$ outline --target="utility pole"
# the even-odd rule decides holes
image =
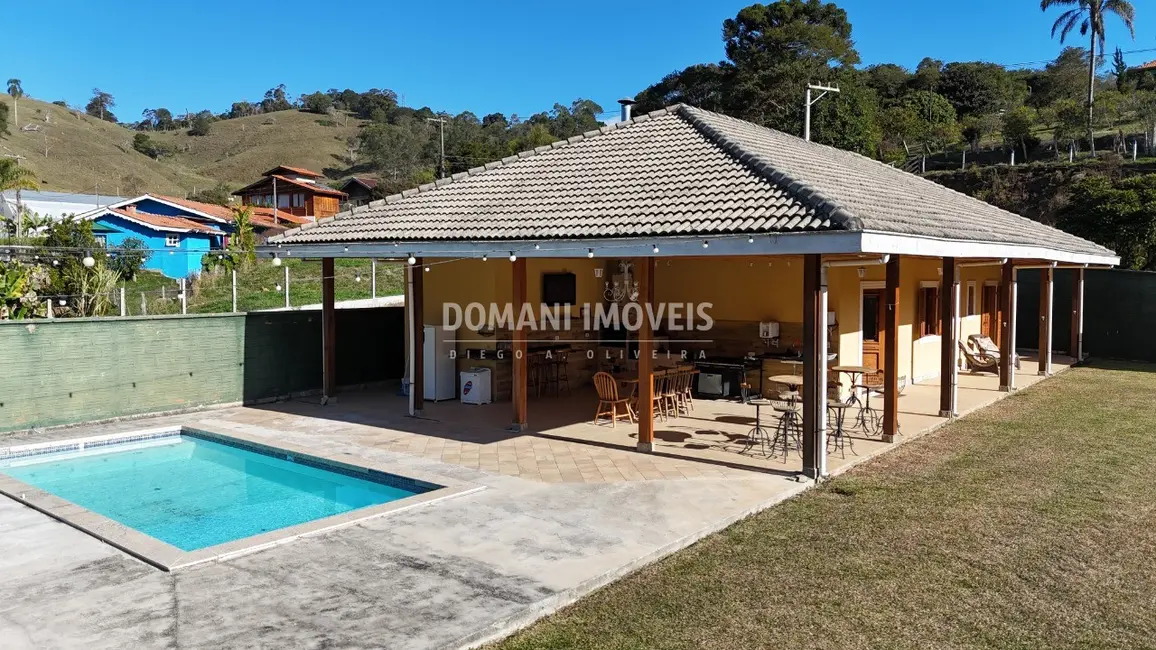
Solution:
[[[444,128],[446,121],[444,118],[439,116],[438,118],[426,118],[427,122],[436,122],[439,124],[440,136],[440,145],[439,178],[445,178],[445,147]]]
[[[841,91],[836,87],[832,87],[808,84],[806,88],[805,106],[804,140],[811,141],[811,106],[816,103],[829,93],[838,93]],[[812,99],[812,90],[823,91],[819,96]]]

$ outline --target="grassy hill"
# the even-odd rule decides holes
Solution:
[[[330,170],[334,177],[342,176],[347,139],[358,134],[362,121],[344,115],[333,117],[292,110],[214,122],[208,136],[190,136],[180,130],[149,135],[155,139],[173,145],[178,153],[170,160],[177,165],[194,170],[202,176],[225,182],[236,188],[255,181],[260,173],[281,164],[312,169],[319,172]]]
[[[0,138],[0,155],[20,157],[20,164],[32,170],[44,190],[94,193],[97,183],[101,193],[113,194],[120,185],[122,194],[130,193],[124,186],[137,185],[140,190],[184,194],[184,188],[208,185],[212,180],[178,164],[155,161],[133,150],[131,144],[134,131],[82,114],[78,115],[64,107],[23,97],[19,103],[20,125],[33,124],[40,127],[40,131],[21,131],[15,124],[10,110],[9,135]],[[12,107],[12,98],[2,94],[0,100]]]
[[[183,131],[148,133],[152,138],[175,146],[176,155],[156,161],[132,149],[133,130],[58,106],[26,97],[19,101],[20,125],[36,124],[40,131],[21,131],[12,121],[9,135],[0,138],[0,155],[21,157],[20,163],[34,172],[43,190],[93,192],[97,182],[101,193],[128,195],[144,191],[181,195],[224,182],[234,189],[256,180],[262,172],[279,164],[304,167],[341,176],[347,139],[357,134],[362,121],[347,116],[331,117],[292,111],[214,122],[208,136],[189,136]],[[0,94],[0,100],[12,107],[12,98]]]

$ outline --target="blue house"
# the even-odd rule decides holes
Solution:
[[[212,250],[220,248],[227,235],[223,230],[186,217],[155,214],[138,209],[136,205],[130,204],[123,207],[103,207],[85,214],[84,218],[93,220],[96,227],[94,234],[109,248],[115,248],[123,244],[126,239],[134,237],[144,242],[151,254],[143,268],[159,271],[166,276],[177,279],[198,274],[201,270],[202,257]]]

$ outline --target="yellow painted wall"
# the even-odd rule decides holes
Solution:
[[[655,299],[660,302],[710,302],[714,306],[708,311],[713,319],[724,321],[772,321],[798,323],[802,321],[802,257],[735,257],[731,258],[675,258],[659,261],[656,266]]]
[[[672,258],[657,261],[654,298],[660,302],[712,302],[710,314],[717,321],[754,322],[772,320],[782,323],[799,323],[802,319],[802,257],[739,257],[731,258]],[[443,322],[443,301],[508,303],[512,297],[512,265],[505,257],[486,260],[463,260],[444,263],[431,259],[431,271],[425,274],[425,323],[439,325]],[[917,290],[923,280],[939,283],[941,260],[906,257],[901,262],[899,333],[899,370],[910,382],[939,375],[940,337],[932,336],[913,341]],[[856,267],[836,267],[828,270],[829,310],[834,311],[837,325],[834,333],[841,365],[861,364],[860,306],[861,288],[871,281],[881,284],[886,277],[883,265],[863,266],[864,278],[860,278]],[[578,303],[601,303],[603,289],[614,270],[605,258],[527,259],[527,290],[529,302],[537,307],[541,300],[541,277],[544,272],[569,271],[576,274]],[[961,268],[960,308],[966,314],[967,281],[976,281],[977,311],[981,306],[984,280],[999,280],[998,266]],[[980,314],[960,319],[961,339],[980,331]],[[462,328],[458,338],[478,342],[461,344],[476,347],[492,347],[497,337],[483,338]],[[595,269],[604,269],[603,278],[595,277]]]

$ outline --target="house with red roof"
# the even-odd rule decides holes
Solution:
[[[274,220],[284,214],[299,217],[325,218],[338,213],[342,203],[348,196],[345,192],[331,188],[321,183],[323,175],[307,169],[287,166],[279,166],[263,173],[261,179],[234,192],[233,196],[239,196],[243,205],[268,208],[274,212]]]
[[[222,248],[226,242],[230,223],[214,219],[193,218],[185,214],[160,214],[149,209],[162,205],[155,197],[148,197],[148,201],[124,202],[101,207],[84,214],[81,218],[92,220],[99,229],[98,239],[108,248],[113,249],[124,245],[125,241],[132,238],[142,241],[149,252],[144,268],[158,271],[169,277],[178,279],[198,274],[202,268],[202,258],[216,249]]]

